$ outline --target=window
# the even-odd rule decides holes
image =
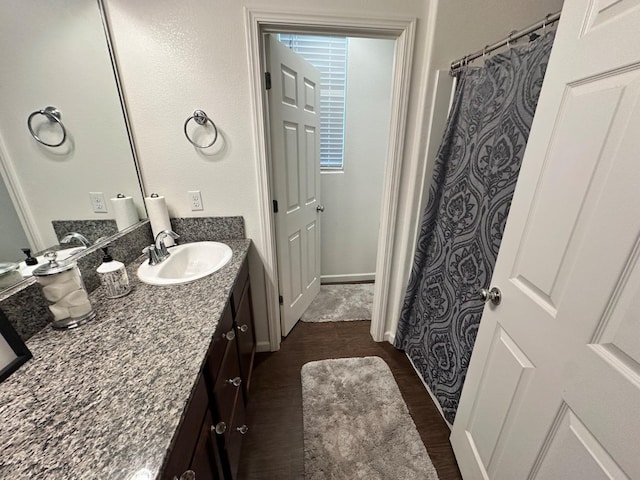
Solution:
[[[320,162],[321,170],[326,171],[343,170],[346,92],[347,38],[341,37],[316,36],[292,34],[279,34],[279,40],[319,70],[321,74],[320,91]]]

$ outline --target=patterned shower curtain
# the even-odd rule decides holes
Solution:
[[[478,291],[489,286],[511,202],[553,41],[552,31],[522,47],[517,47],[488,59],[483,67],[466,69],[461,72],[443,140],[436,159],[427,205],[423,216],[411,274],[396,335],[395,346],[407,352],[440,404],[447,420],[453,423],[484,306]]]

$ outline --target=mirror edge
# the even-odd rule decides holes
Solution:
[[[108,10],[103,0],[97,0],[98,7],[100,14],[108,50],[111,61],[112,68],[125,124],[130,147],[140,188],[143,199],[147,196],[142,178],[141,171],[134,139],[133,130],[131,124],[127,105],[125,100],[124,91],[120,77],[118,60],[114,48],[111,33],[111,29],[108,17]]]

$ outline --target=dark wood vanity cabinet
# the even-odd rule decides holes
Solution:
[[[229,302],[226,307],[211,344],[206,361],[176,436],[174,445],[165,464],[161,478],[168,480],[205,479],[222,480],[235,479],[239,464],[242,438],[249,428],[245,423],[245,411],[255,350],[254,326],[247,261],[245,260],[239,274]],[[193,472],[196,477],[190,476],[184,472]]]

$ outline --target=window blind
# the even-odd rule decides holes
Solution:
[[[290,34],[279,34],[279,40],[319,70],[321,74],[320,93],[320,165],[322,170],[342,170],[344,161],[344,144],[346,89],[347,50],[348,42],[346,37],[336,37]]]

